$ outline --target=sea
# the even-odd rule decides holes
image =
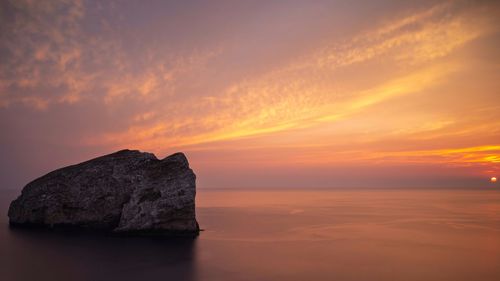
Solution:
[[[500,280],[500,189],[379,189],[289,190],[261,190],[199,189],[197,195],[197,218],[203,230],[197,238],[122,237],[84,233],[67,233],[9,228],[7,214],[9,202],[19,195],[19,191],[9,190],[0,191],[0,280],[14,280],[209,280],[224,281],[253,280],[259,281],[274,280],[390,280],[461,281]]]

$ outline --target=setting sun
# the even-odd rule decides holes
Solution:
[[[495,183],[497,180],[497,178],[495,177],[491,177],[490,181],[493,183]]]

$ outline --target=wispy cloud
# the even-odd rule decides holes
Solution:
[[[5,15],[2,19],[1,26],[1,34],[2,64],[0,68],[0,98],[4,107],[14,102],[19,102],[40,109],[45,109],[54,97],[43,93],[43,91],[50,91],[55,88],[62,87],[66,88],[66,95],[77,95],[82,85],[77,81],[81,79],[76,72],[82,56],[82,47],[79,41],[80,28],[79,24],[85,13],[82,0],[70,2],[66,1],[7,1],[2,4]]]
[[[85,100],[103,101],[108,104],[125,99],[139,100],[144,99],[150,100],[160,95],[167,96],[172,95],[178,78],[187,72],[192,71],[204,64],[209,59],[217,54],[218,50],[196,51],[165,55],[159,54],[152,55],[148,48],[131,59],[125,42],[113,37],[115,31],[106,22],[96,23],[104,32],[96,33],[87,32],[86,7],[84,1],[67,1],[8,1],[3,4],[6,14],[1,23],[1,34],[2,64],[0,68],[0,106],[5,107],[11,104],[22,104],[38,109],[45,110],[53,104],[65,103],[70,104]],[[139,65],[136,60],[144,62]]]
[[[485,20],[471,18],[468,10],[460,10],[449,2],[409,16],[385,23],[374,29],[355,36],[296,59],[280,68],[230,85],[220,94],[198,97],[181,103],[166,106],[163,110],[168,111],[172,108],[184,108],[175,116],[165,117],[158,113],[151,123],[140,126],[134,125],[124,132],[110,133],[94,141],[122,146],[131,145],[147,149],[160,150],[166,147],[176,147],[208,142],[227,140],[316,126],[321,123],[329,123],[361,112],[366,108],[402,95],[418,93],[439,84],[444,77],[461,69],[463,65],[456,61],[440,59],[449,55],[458,48],[492,30]],[[383,62],[385,69],[380,72],[369,64]],[[348,71],[357,71],[361,77],[345,76]]]

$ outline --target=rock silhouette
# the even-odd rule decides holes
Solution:
[[[160,160],[152,154],[133,150],[122,150],[117,152],[53,171],[31,182],[24,187],[20,196],[11,203],[8,214],[11,226],[39,226],[53,228],[80,228],[130,234],[153,234],[198,235],[199,228],[195,215],[196,176],[190,168],[188,161],[183,153],[177,153]]]

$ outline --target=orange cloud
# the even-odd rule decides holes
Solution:
[[[6,107],[12,104],[26,105],[38,109],[46,109],[55,104],[72,104],[85,100],[89,100],[111,104],[116,101],[130,98],[134,100],[143,99],[148,101],[159,96],[166,96],[173,93],[177,79],[187,73],[200,67],[217,54],[218,50],[198,51],[189,51],[173,55],[152,54],[145,52],[136,58],[148,63],[140,66],[132,60],[125,43],[105,32],[93,34],[86,32],[84,22],[87,12],[83,1],[73,1],[57,0],[55,1],[8,1],[7,5],[13,6],[12,10],[17,11],[13,16],[16,20],[2,22],[5,35],[0,43],[0,47],[5,50],[6,56],[2,58],[2,65],[0,69],[0,106]],[[106,22],[102,22],[103,29],[107,28]],[[45,88],[45,93],[39,90]]]
[[[134,126],[123,132],[111,133],[90,142],[140,147],[160,151],[166,147],[178,147],[210,142],[273,134],[283,131],[307,128],[339,121],[364,111],[373,106],[404,95],[417,94],[437,86],[450,75],[466,67],[458,60],[442,59],[467,43],[490,32],[492,28],[484,21],[469,18],[471,12],[459,10],[453,16],[442,19],[442,15],[448,13],[451,4],[437,6],[421,13],[397,20],[341,43],[337,43],[291,62],[280,69],[230,85],[220,94],[191,99],[164,107],[164,112],[170,112],[172,108],[181,109],[178,115],[165,117],[160,114],[142,127]],[[349,76],[344,80],[335,80],[335,76],[352,69],[360,69],[358,75],[365,75],[369,78],[367,83],[357,83],[357,77]],[[383,71],[365,66],[381,58],[393,69]],[[137,132],[143,130],[148,132],[154,128],[154,136],[138,137]],[[435,123],[427,126],[439,126]]]

